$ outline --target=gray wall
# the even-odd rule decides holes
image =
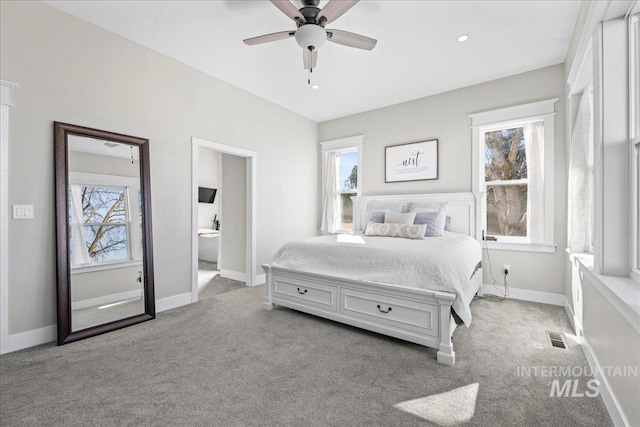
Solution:
[[[55,227],[53,169],[53,121],[66,122],[149,139],[156,297],[163,298],[191,292],[191,136],[253,150],[258,153],[258,192],[257,261],[264,264],[285,241],[315,235],[318,213],[316,175],[307,172],[317,168],[318,159],[316,123],[102,29],[38,2],[4,2],[0,3],[0,78],[18,83],[10,115],[9,204],[34,204],[36,216],[32,221],[9,221],[9,333],[13,334],[53,325],[56,321],[55,286]]]
[[[71,278],[72,285],[71,292],[71,297],[73,302],[81,301],[134,290],[141,289],[141,285],[137,280],[139,275],[138,271],[143,271],[142,265],[136,266],[122,267],[111,269],[81,273],[72,273]]]
[[[222,193],[221,198],[221,264],[220,269],[229,270],[241,273],[247,273],[246,266],[246,158],[221,153],[221,163],[222,167],[221,182]]]
[[[556,104],[555,137],[555,243],[559,246],[555,254],[528,253],[492,250],[490,255],[497,284],[502,285],[502,275],[498,273],[503,263],[512,265],[508,283],[511,287],[562,294],[564,290],[564,250],[566,238],[566,206],[564,70],[562,64],[537,70],[363,113],[322,123],[319,127],[319,140],[324,141],[359,134],[364,134],[362,180],[363,195],[454,192],[467,192],[472,190],[471,134],[469,114],[552,98],[560,98]],[[385,183],[384,170],[385,146],[433,138],[439,139],[439,179],[430,181],[418,181],[406,183]],[[490,283],[489,268],[484,268],[484,283]],[[489,263],[485,256],[485,267]]]
[[[70,171],[132,177],[140,177],[140,168],[138,159],[133,161],[125,159],[88,153],[72,151],[68,153],[68,163],[69,171]]]

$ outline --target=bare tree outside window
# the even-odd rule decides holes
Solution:
[[[340,154],[340,172],[339,181],[340,185],[339,194],[340,209],[341,215],[340,214],[341,223],[340,228],[344,230],[351,230],[353,227],[353,204],[350,196],[357,195],[358,184],[357,179],[357,173],[358,169],[357,160],[357,151],[347,151]]]
[[[88,254],[92,262],[100,262],[121,260],[129,258],[127,204],[127,190],[123,187],[111,187],[81,186],[81,199],[83,216],[82,221],[84,236],[71,236],[84,238]]]
[[[487,213],[487,231],[489,235],[527,237],[527,202],[528,184],[526,150],[523,127],[509,129],[504,129],[485,133],[485,174]]]

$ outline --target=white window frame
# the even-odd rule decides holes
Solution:
[[[629,132],[629,138],[630,144],[629,148],[631,189],[630,199],[632,206],[632,211],[630,228],[632,237],[630,250],[631,260],[630,264],[631,268],[630,275],[632,279],[640,284],[640,232],[638,228],[640,212],[640,133],[640,55],[638,51],[640,47],[640,14],[636,14],[629,17]]]
[[[69,186],[74,185],[104,187],[117,187],[126,189],[127,199],[127,217],[128,259],[123,260],[99,262],[94,263],[71,266],[71,274],[76,274],[140,265],[142,264],[142,259],[140,255],[142,251],[141,244],[136,237],[140,234],[140,225],[138,219],[140,216],[140,208],[137,200],[140,189],[140,179],[135,177],[77,172],[69,172]]]
[[[476,239],[481,240],[483,231],[486,230],[486,184],[484,180],[484,142],[483,135],[488,131],[518,127],[528,122],[539,121],[544,121],[544,187],[545,209],[544,215],[545,221],[543,242],[532,242],[527,238],[522,237],[500,236],[498,241],[484,241],[489,249],[554,253],[557,246],[554,242],[554,145],[555,123],[555,103],[559,99],[556,98],[473,114],[469,116],[472,121],[472,187],[478,201],[476,218],[478,234]]]
[[[357,188],[354,195],[358,196],[362,196],[362,173],[363,155],[362,151],[364,135],[357,135],[349,137],[333,140],[325,141],[320,143],[322,152],[322,163],[321,200],[324,200],[326,192],[326,164],[329,153],[338,152],[344,152],[357,151],[358,164],[357,175]],[[344,229],[336,229],[331,233],[345,233],[352,234],[354,230]],[[354,193],[351,189],[348,193]],[[338,193],[341,194],[345,192],[341,191]]]

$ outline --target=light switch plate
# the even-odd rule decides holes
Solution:
[[[15,220],[30,219],[34,219],[34,205],[13,205],[13,219]]]

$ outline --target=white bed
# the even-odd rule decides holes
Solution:
[[[474,266],[481,257],[480,245],[472,239],[461,235],[476,237],[475,196],[471,193],[449,193],[447,194],[354,197],[354,231],[357,235],[365,228],[369,213],[366,206],[383,203],[401,203],[404,209],[410,202],[450,202],[447,214],[451,219],[451,233],[445,232],[442,237],[412,240],[387,237],[353,236],[329,236],[307,239],[285,245],[264,268],[266,275],[266,291],[263,308],[270,310],[275,304],[437,349],[437,362],[453,366],[455,359],[451,336],[456,326],[452,313],[452,307],[468,327],[472,318],[468,306],[482,282],[482,270],[475,271]],[[438,259],[435,263],[408,268],[420,258]]]

